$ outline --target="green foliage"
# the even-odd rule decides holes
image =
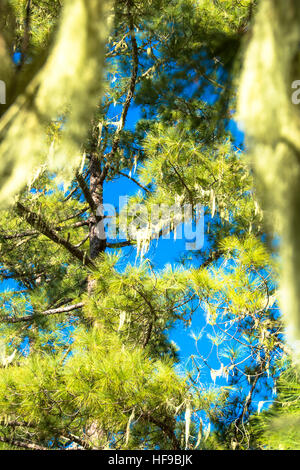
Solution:
[[[249,424],[253,427],[253,444],[262,448],[281,450],[300,450],[300,404],[299,393],[300,389],[299,370],[294,366],[289,365],[280,377],[277,386],[277,395],[274,403],[271,408],[259,415],[254,415]]]
[[[64,355],[34,355],[28,359],[23,359],[21,365],[3,370],[1,375],[0,396],[1,408],[7,410],[3,416],[5,428],[5,421],[15,416],[20,420],[26,421],[28,427],[34,429],[38,439],[46,445],[50,436],[63,446],[64,439],[69,440],[73,434],[82,433],[82,422],[87,427],[94,426],[114,437],[124,443],[126,441],[125,447],[129,444],[126,434],[127,424],[134,409],[137,420],[153,423],[160,420],[161,414],[166,423],[175,419],[176,409],[185,399],[187,391],[184,382],[180,381],[171,366],[166,362],[149,360],[140,348],[129,349],[124,347],[118,336],[103,329],[89,331],[83,330],[78,332],[68,356]],[[102,439],[93,435],[90,440],[87,432],[87,445],[98,445],[93,439]]]
[[[191,296],[187,284],[187,273],[183,271],[173,271],[171,267],[167,267],[163,273],[156,273],[151,269],[147,260],[138,267],[128,264],[123,272],[118,272],[115,267],[118,257],[105,257],[99,265],[95,278],[96,282],[93,297],[87,297],[85,304],[85,315],[86,319],[108,327],[116,331],[130,344],[140,344],[144,349],[147,345],[151,357],[163,354],[176,354],[172,346],[167,340],[166,334],[178,319],[188,321],[191,308],[188,302]]]
[[[19,197],[14,206],[0,212],[1,280],[16,282],[0,295],[0,335],[2,341],[0,375],[0,444],[6,447],[41,449],[53,448],[114,449],[249,449],[252,437],[246,422],[257,409],[256,401],[262,393],[268,397],[280,371],[277,361],[285,349],[277,302],[277,262],[270,246],[263,239],[262,212],[256,198],[253,177],[246,164],[241,149],[236,148],[227,126],[235,107],[235,87],[231,85],[239,66],[239,48],[251,21],[254,1],[228,1],[158,0],[116,1],[110,35],[106,39],[109,11],[100,1],[66,1],[61,13],[60,2],[32,2],[29,30],[23,1],[5,2],[6,28],[0,38],[0,55],[8,75],[19,76],[16,89],[17,96],[9,95],[9,106],[0,123],[2,173],[7,185],[1,194],[7,198],[9,186]],[[161,208],[155,231],[149,224],[149,217],[159,203],[168,208],[177,205],[204,206],[207,232],[205,248],[194,252],[192,267],[190,253],[185,253],[175,267],[156,268],[149,249],[152,240],[179,227],[180,219]],[[118,178],[125,177],[137,186],[124,210],[129,211],[140,202],[140,221],[126,241],[96,237],[96,230],[104,229],[107,182],[118,195]],[[177,345],[169,339],[174,327],[192,335],[196,351],[183,364]],[[127,119],[134,103],[142,110],[135,126]],[[11,52],[23,49],[23,61],[18,66],[11,63]],[[190,333],[196,316],[204,318],[202,331]],[[202,355],[208,342],[210,354]],[[134,221],[136,214],[129,214],[129,221]],[[105,69],[100,78],[105,53]],[[30,186],[23,185],[30,175]]]

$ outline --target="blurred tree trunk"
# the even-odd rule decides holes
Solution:
[[[102,83],[101,71],[104,63],[105,47],[112,13],[110,0],[65,0],[59,24],[53,42],[49,47],[43,46],[36,57],[26,56],[21,44],[19,49],[24,67],[20,70],[12,61],[10,38],[14,33],[14,23],[11,11],[6,1],[1,2],[0,13],[0,79],[6,81],[8,109],[4,108],[0,123],[0,205],[6,205],[12,203],[12,197],[24,187],[38,167],[45,163],[52,171],[63,170],[68,181],[74,169],[79,165],[81,149],[92,116],[101,97]],[[52,140],[49,151],[49,126],[55,122],[60,122],[61,134],[59,142]],[[28,45],[30,33],[29,28],[30,23],[27,21],[21,42]]]
[[[292,103],[293,82],[300,78],[300,4],[298,0],[262,0],[256,17],[252,35],[245,59],[239,95],[239,118],[246,132],[250,158],[257,178],[258,189],[266,212],[267,223],[280,237],[282,264],[281,287],[281,307],[285,317],[290,346],[299,352],[300,338],[300,112],[300,107]]]

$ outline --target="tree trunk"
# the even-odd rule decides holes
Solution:
[[[99,159],[97,155],[93,153],[90,160],[90,192],[94,205],[96,209],[96,213],[91,214],[89,228],[90,257],[93,261],[98,258],[100,254],[104,252],[106,248],[106,240],[103,219],[103,182],[101,178],[101,167]],[[90,296],[94,286],[94,282],[90,275],[88,282],[88,292]]]

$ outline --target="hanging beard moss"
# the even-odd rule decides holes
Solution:
[[[299,107],[292,103],[292,83],[300,77],[300,5],[298,0],[263,0],[258,11],[244,65],[239,93],[239,118],[246,131],[250,160],[257,178],[258,187],[270,227],[279,234],[282,259],[281,306],[285,316],[290,345],[299,351],[300,337],[300,247],[299,243],[300,225],[300,118]]]
[[[12,103],[0,120],[0,205],[6,205],[12,202],[12,198],[28,181],[35,169],[45,162],[52,171],[63,170],[63,176],[68,180],[74,167],[79,164],[80,148],[93,112],[100,96],[102,86],[101,73],[104,60],[104,48],[111,16],[111,2],[95,0],[65,0],[60,23],[53,46],[49,51],[48,56],[38,61],[38,68],[35,61],[33,67],[38,70],[27,85]],[[9,76],[11,64],[9,63],[5,38],[0,36],[0,78]],[[46,132],[55,121],[57,130],[56,137],[51,136],[51,144],[49,152],[49,137]],[[8,90],[12,83],[7,83]],[[1,60],[5,53],[5,61]]]

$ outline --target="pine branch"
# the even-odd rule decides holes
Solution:
[[[80,250],[73,245],[67,240],[63,238],[47,223],[43,217],[33,212],[24,206],[19,202],[17,202],[16,207],[16,212],[26,220],[28,224],[35,228],[41,233],[58,245],[62,246],[73,256],[79,260],[85,265],[94,268],[95,266],[89,256],[84,252]]]
[[[5,420],[0,420],[0,426],[7,427],[7,426],[14,427],[29,427],[31,426],[27,423],[22,421],[16,420],[14,420],[6,422]]]
[[[172,427],[165,422],[158,419],[153,416],[152,417],[150,412],[148,412],[146,419],[151,423],[160,428],[163,432],[171,441],[173,446],[173,450],[180,450],[181,448],[180,443],[176,436]]]
[[[151,337],[153,326],[153,322],[150,322],[147,328],[145,337],[143,341],[142,348],[145,349],[149,342]]]
[[[136,179],[128,175],[127,174],[120,171],[118,171],[118,175],[119,173],[120,175],[125,177],[129,179],[137,185],[147,193],[151,192],[150,191],[136,180]]]
[[[49,450],[49,448],[36,444],[28,442],[18,440],[18,439],[3,437],[4,436],[0,436],[0,442],[6,443],[13,446],[25,449],[32,450]]]
[[[97,208],[87,184],[83,176],[79,173],[77,173],[76,176],[76,178],[79,184],[85,198],[90,207],[91,210],[93,214],[96,214]]]
[[[168,161],[168,162],[173,169],[183,185],[187,191],[191,204],[193,201],[193,197],[192,192],[187,185],[184,179],[185,178],[181,176],[178,170],[175,165]]]
[[[12,317],[8,316],[0,318],[0,322],[11,323],[29,322],[40,316],[48,316],[60,314],[64,313],[68,313],[81,308],[84,306],[84,305],[85,304],[82,302],[75,304],[57,308],[56,309],[52,309],[46,310],[40,313],[35,313],[31,315],[22,317]]]
[[[77,186],[72,190],[71,190],[69,194],[64,198],[64,202],[66,202],[70,199],[72,198],[72,197],[78,189],[78,186]]]
[[[220,259],[223,254],[224,253],[220,250],[215,250],[217,251],[213,251],[207,259],[201,264],[201,268],[203,268],[207,267],[219,259]]]
[[[77,444],[79,444],[83,449],[88,450],[96,450],[96,448],[95,448],[90,445],[85,441],[77,436],[74,436],[76,435],[70,433],[70,439]]]
[[[36,230],[30,230],[32,231],[27,230],[29,231],[25,231],[13,234],[0,234],[0,239],[7,241],[22,238],[29,237],[40,234],[40,231]],[[78,228],[89,225],[89,221],[87,220],[83,220],[73,224],[64,226],[63,227],[59,226],[53,228],[57,231],[61,231],[67,229],[73,229]]]
[[[130,240],[127,240],[127,241],[112,243],[106,243],[106,246],[109,248],[120,248],[128,246],[132,246],[134,242]]]
[[[84,214],[88,210],[89,206],[85,206],[84,208],[77,212],[73,214],[72,214],[64,219],[58,221],[58,224],[61,224],[68,221],[78,217]]]
[[[21,238],[30,237],[39,233],[39,232],[35,230],[31,230],[29,231],[25,231],[14,234],[5,235],[1,234],[0,233],[0,238],[5,241],[17,239]]]

